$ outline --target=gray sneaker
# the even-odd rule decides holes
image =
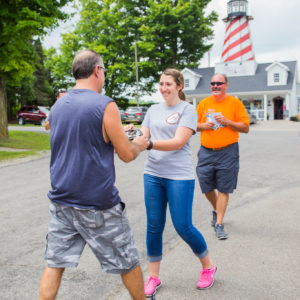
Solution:
[[[212,217],[211,226],[214,227],[215,227],[217,219],[217,212],[216,211],[212,211]]]
[[[226,232],[224,230],[224,225],[222,224],[216,224],[215,227],[216,237],[220,240],[229,238],[228,237],[228,236]]]

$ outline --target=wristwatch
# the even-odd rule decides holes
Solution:
[[[149,141],[149,146],[145,149],[150,150],[153,148],[153,143],[150,139]]]

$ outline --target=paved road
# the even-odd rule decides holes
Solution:
[[[163,286],[157,295],[157,300],[223,299],[297,299],[300,288],[300,250],[298,238],[300,233],[298,218],[300,194],[300,150],[299,123],[284,122],[254,125],[248,135],[242,135],[240,142],[241,166],[238,190],[231,198],[225,225],[230,234],[230,238],[222,242],[216,240],[213,232],[209,225],[211,209],[196,185],[193,217],[195,225],[204,233],[211,253],[219,267],[214,288],[206,291],[199,291],[194,288],[201,267],[189,249],[178,237],[168,219],[164,239],[164,257],[161,273]],[[0,166],[0,274],[1,278],[0,287],[1,299],[37,299],[40,277],[45,265],[43,257],[48,216],[48,202],[46,193],[49,188],[49,153],[37,159]],[[67,269],[57,299],[117,300],[130,298],[124,289],[118,276],[103,274],[90,250],[86,248],[78,269]],[[140,253],[142,266],[147,276],[147,269],[145,243],[145,227],[146,223],[143,200],[142,170],[146,154],[145,152],[135,161],[127,165],[116,158],[117,185],[123,198],[127,204],[129,218]],[[195,162],[199,141],[198,133],[192,140]]]
[[[35,126],[26,126],[28,125],[20,126],[16,126],[10,125],[9,127],[8,125],[8,130],[13,131],[26,131],[37,132],[44,133],[48,133],[51,131],[44,130],[46,129],[42,126],[37,125]]]

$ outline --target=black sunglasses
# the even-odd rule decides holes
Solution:
[[[211,84],[210,82],[211,86],[216,86],[214,85],[219,86],[220,86],[226,83],[224,82],[211,82]]]

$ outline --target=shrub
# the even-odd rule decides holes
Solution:
[[[290,121],[294,121],[298,122],[299,121],[298,116],[292,116],[291,118],[290,116]]]

